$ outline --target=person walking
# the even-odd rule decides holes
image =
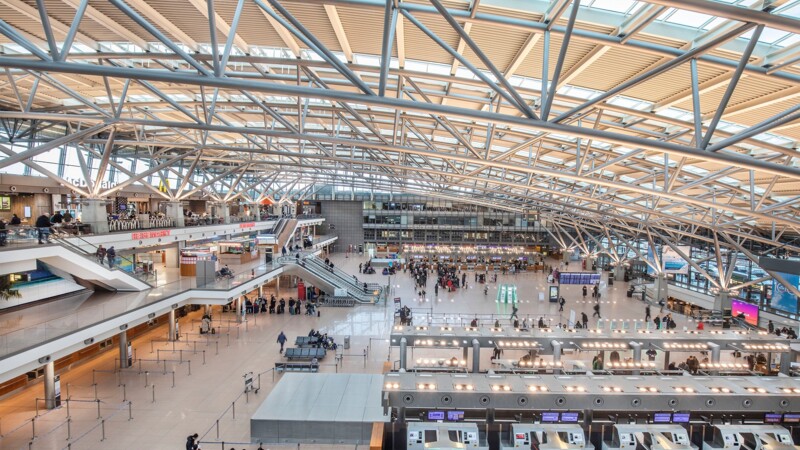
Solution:
[[[113,269],[115,259],[116,255],[116,252],[113,246],[112,246],[107,249],[106,254],[107,259],[108,263],[110,269]]]
[[[582,288],[582,296],[583,296],[585,300],[585,298],[587,295],[587,286],[584,285]]]
[[[645,322],[647,322],[649,321],[651,317],[651,312],[650,307],[651,306],[647,305],[645,311]]]
[[[277,341],[280,345],[280,349],[281,350],[278,352],[282,354],[284,350],[284,346],[287,340],[287,338],[285,335],[283,331],[282,330],[277,338]]]
[[[46,241],[49,239],[50,232],[50,228],[52,224],[50,220],[46,215],[43,214],[37,218],[35,225],[37,229],[38,233],[38,244],[44,244],[43,240]]]
[[[512,310],[511,315],[509,320],[513,320],[514,318],[518,318],[517,311],[518,313],[518,309],[516,305],[512,305]]]
[[[99,245],[96,251],[96,255],[97,261],[100,265],[103,265],[105,260],[106,254],[106,249],[101,245]]]
[[[566,299],[562,296],[559,301],[559,312],[563,312],[564,310],[565,300]]]
[[[600,310],[600,306],[599,304],[595,304],[593,309],[594,309],[593,317],[597,316],[599,320],[600,318],[601,320]]]

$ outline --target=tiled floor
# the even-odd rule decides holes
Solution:
[[[62,395],[66,396],[66,385],[74,401],[70,405],[72,440],[67,441],[66,408],[61,408],[35,420],[37,438],[30,446],[34,449],[66,448],[72,442],[71,449],[164,449],[181,448],[187,435],[197,432],[207,441],[226,441],[225,448],[256,449],[257,445],[245,445],[249,440],[249,416],[267,396],[274,383],[271,370],[280,358],[276,337],[283,330],[292,342],[297,335],[306,335],[312,327],[334,336],[340,344],[345,336],[352,336],[352,347],[345,351],[340,367],[330,356],[323,361],[322,371],[335,371],[381,373],[384,362],[398,360],[398,350],[389,351],[387,339],[394,322],[392,300],[388,306],[360,306],[353,308],[322,308],[320,317],[260,314],[250,317],[245,325],[234,324],[232,315],[214,311],[215,325],[222,333],[210,338],[196,335],[200,310],[181,320],[181,331],[190,334],[174,347],[179,351],[172,353],[172,344],[163,342],[150,342],[166,338],[166,329],[162,327],[134,340],[133,346],[146,374],[138,372],[138,365],[119,374],[114,374],[114,360],[118,355],[114,349],[91,361],[77,366],[62,374]],[[494,302],[496,285],[504,283],[517,285],[520,300],[519,313],[536,318],[544,314],[554,322],[565,322],[571,309],[591,315],[591,304],[581,299],[580,286],[568,286],[561,291],[567,301],[564,313],[558,313],[558,305],[539,301],[539,292],[544,293],[547,286],[544,274],[499,275],[497,284],[490,282],[488,295],[484,295],[483,285],[474,285],[472,272],[467,275],[470,288],[449,293],[440,289],[438,297],[433,297],[433,283],[431,279],[427,299],[416,296],[408,273],[390,277],[379,275],[358,275],[360,281],[391,283],[390,299],[398,296],[404,304],[414,307],[418,323],[427,315],[453,324],[477,315],[496,315],[507,321],[511,306]],[[43,396],[43,386],[38,384],[0,402],[0,449],[28,449],[32,428],[31,419],[35,413],[35,398]],[[604,318],[642,320],[645,306],[638,300],[626,298],[627,283],[616,283],[611,288],[603,286],[601,309]],[[248,372],[260,374],[261,392],[243,395],[243,375]],[[359,263],[366,259],[334,255],[336,266],[355,274]],[[410,358],[462,356],[429,349],[429,355],[417,350]],[[97,404],[94,400],[94,381],[104,423],[97,419]],[[679,327],[695,326],[680,315],[674,315]],[[132,420],[128,420],[128,405],[123,403],[123,385],[126,399],[131,401]],[[489,367],[489,353],[483,352],[481,366]],[[63,305],[52,303],[46,309],[59,312]],[[296,295],[296,290],[283,288],[282,296]],[[222,448],[220,443],[202,445],[204,449]],[[590,360],[593,354],[587,353],[579,357]],[[165,362],[150,362],[157,358],[170,360]],[[100,440],[103,426],[106,440]],[[265,445],[276,450],[282,446]],[[172,388],[173,369],[176,383]],[[219,439],[216,431],[219,418]],[[73,440],[86,433],[79,441]]]

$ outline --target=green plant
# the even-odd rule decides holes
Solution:
[[[12,298],[17,298],[22,297],[18,290],[12,288],[13,284],[8,276],[0,276],[0,299],[4,300],[8,300]]]

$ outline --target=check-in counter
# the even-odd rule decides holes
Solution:
[[[676,424],[618,424],[613,426],[612,441],[603,441],[602,450],[696,450],[699,448],[691,443],[688,432],[683,426]]]
[[[703,450],[798,450],[798,446],[794,444],[790,431],[783,426],[771,424],[751,425],[735,424],[737,425],[715,425],[713,431],[712,440],[703,442]]]
[[[408,424],[407,450],[462,449],[474,449],[489,450],[488,445],[481,443],[480,434],[477,424],[473,423],[416,422],[412,422]]]
[[[586,443],[585,434],[581,426],[577,424],[511,424],[507,436],[501,436],[500,450],[522,449],[543,450],[594,450],[594,446]]]

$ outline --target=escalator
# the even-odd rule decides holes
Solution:
[[[277,259],[276,262],[284,266],[284,273],[296,275],[310,282],[324,291],[330,296],[341,297],[343,295],[336,295],[337,289],[346,291],[346,297],[351,299],[358,303],[374,304],[381,298],[382,288],[376,284],[367,284],[367,291],[364,290],[363,283],[357,284],[353,278],[341,271],[331,271],[325,268],[324,263],[317,258],[310,256],[300,260],[294,257],[286,256]]]

